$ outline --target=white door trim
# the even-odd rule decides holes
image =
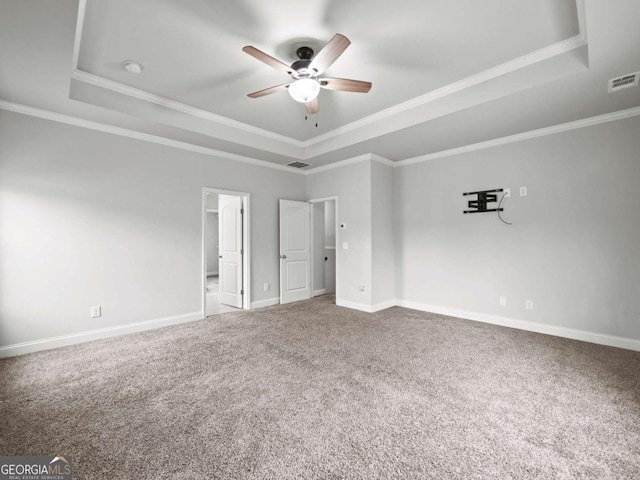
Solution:
[[[202,253],[201,261],[202,269],[201,276],[202,298],[201,310],[203,319],[206,317],[206,295],[207,261],[206,254],[206,226],[207,208],[206,197],[207,193],[237,196],[243,198],[243,206],[244,210],[243,221],[243,248],[244,252],[243,263],[243,309],[247,310],[251,309],[251,294],[250,285],[251,285],[250,272],[250,194],[246,192],[231,191],[209,187],[203,187],[202,194]]]
[[[336,267],[335,274],[336,278],[335,285],[336,289],[335,291],[336,299],[339,299],[339,261],[340,249],[336,247],[339,245],[339,219],[338,196],[333,196],[331,197],[327,197],[307,200],[311,204],[324,202],[333,200],[335,203],[335,215],[334,222],[335,220],[336,248],[336,259],[335,257]],[[315,251],[314,236],[313,227],[314,223],[313,218],[313,208],[311,208],[311,259],[313,260]],[[311,261],[310,273],[311,275],[311,287],[312,293],[317,290],[314,284],[314,262]],[[324,249],[324,243],[321,247]]]

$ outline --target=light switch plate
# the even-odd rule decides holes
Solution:
[[[343,242],[342,244],[342,248],[346,250],[347,249],[349,249],[349,245],[348,242]]]

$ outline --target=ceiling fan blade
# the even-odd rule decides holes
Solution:
[[[315,70],[319,73],[323,72],[332,65],[335,61],[346,49],[351,43],[348,38],[340,34],[336,34],[317,54],[312,60],[308,68]]]
[[[275,86],[248,94],[248,97],[253,98],[257,98],[276,93],[286,90],[290,84],[280,84],[282,85]]]
[[[305,103],[306,111],[307,109],[308,114],[316,114],[319,110],[319,104],[318,97],[315,98],[315,99],[309,102]]]
[[[252,46],[245,46],[242,50],[246,53],[250,55],[260,61],[278,70],[280,70],[289,75],[293,72],[290,66],[272,57]]]
[[[319,81],[321,87],[326,89],[333,90],[350,92],[365,93],[369,92],[372,86],[371,82],[348,79],[336,78],[321,78]]]

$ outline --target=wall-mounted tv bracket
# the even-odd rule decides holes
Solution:
[[[468,207],[472,210],[467,210],[463,211],[464,214],[475,213],[479,213],[499,211],[503,211],[503,208],[499,208],[487,209],[487,203],[493,202],[497,202],[497,193],[502,192],[503,188],[497,189],[481,191],[463,193],[463,196],[473,195],[477,195],[477,200],[468,200]]]

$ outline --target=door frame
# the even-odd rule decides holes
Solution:
[[[246,192],[233,191],[209,187],[203,187],[202,192],[202,203],[201,207],[202,227],[201,276],[200,281],[202,289],[202,302],[201,307],[202,313],[202,317],[206,319],[206,296],[207,292],[206,283],[207,278],[206,231],[207,209],[207,194],[226,195],[241,197],[243,200],[243,207],[244,211],[243,218],[243,279],[242,286],[244,293],[242,303],[242,310],[250,310],[251,306],[250,273],[250,194]]]
[[[335,201],[335,216],[336,250],[335,288],[336,287],[335,293],[336,301],[339,297],[339,258],[340,254],[339,241],[339,219],[338,196],[333,196],[327,197],[307,200],[312,205],[311,212],[310,231],[311,229],[311,260],[310,264],[311,286],[311,294],[313,299],[314,283],[314,262],[313,262],[315,250],[317,247],[314,243],[314,231],[313,204],[318,203],[323,203],[329,201]]]

